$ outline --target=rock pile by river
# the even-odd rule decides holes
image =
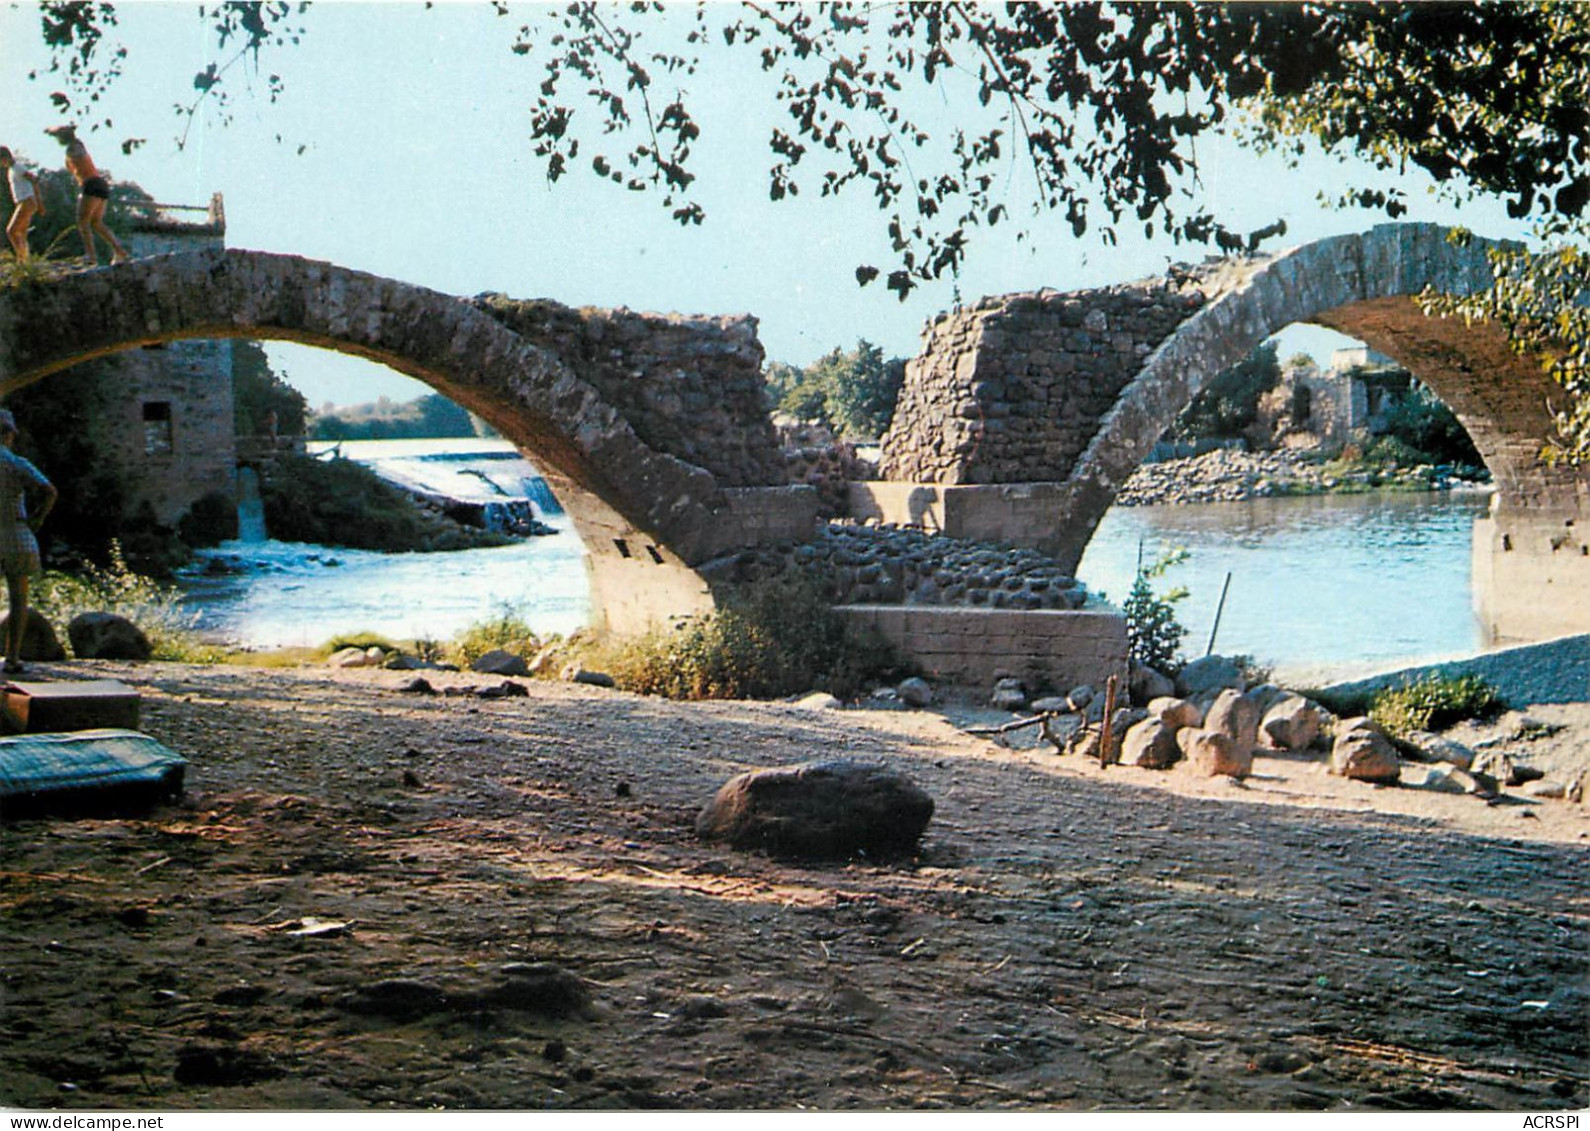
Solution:
[[[1223,502],[1275,496],[1361,490],[1383,487],[1394,489],[1446,489],[1462,481],[1447,468],[1426,465],[1375,472],[1365,470],[1335,475],[1311,452],[1284,449],[1268,452],[1249,452],[1238,449],[1221,449],[1193,457],[1144,464],[1129,478],[1115,502],[1123,506]]]
[[[706,566],[701,572],[710,579],[745,584],[775,577],[793,567],[818,578],[836,605],[871,603],[1028,609],[1076,609],[1085,604],[1086,590],[1053,559],[1032,550],[998,548],[887,525],[828,524],[814,542],[797,545],[789,543],[749,550]]]

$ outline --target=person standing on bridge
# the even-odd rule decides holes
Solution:
[[[0,169],[5,170],[15,207],[6,227],[6,233],[19,262],[24,262],[29,258],[28,231],[34,215],[44,215],[45,207],[36,174],[19,164],[9,148],[0,146]]]
[[[17,435],[16,420],[9,410],[0,409],[0,568],[4,574],[8,596],[8,616],[6,624],[4,673],[22,674],[21,649],[28,622],[28,602],[30,579],[42,567],[35,531],[52,509],[58,496],[57,489],[32,463],[11,450]],[[43,500],[30,518],[27,505],[29,494],[37,494]]]
[[[112,249],[112,264],[124,262],[129,258],[128,253],[104,222],[104,214],[110,198],[109,182],[98,170],[84,145],[75,133],[75,125],[61,125],[44,130],[66,148],[65,165],[81,187],[77,213],[77,226],[84,245],[86,259],[92,264],[98,263],[94,234],[98,233]]]

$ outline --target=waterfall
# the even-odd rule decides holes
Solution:
[[[238,468],[238,539],[245,543],[261,543],[267,540],[267,534],[262,500],[260,495],[258,475],[254,468],[246,466]]]

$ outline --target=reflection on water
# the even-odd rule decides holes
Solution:
[[[1190,560],[1168,572],[1154,587],[1160,591],[1180,584],[1192,592],[1178,607],[1178,619],[1191,630],[1183,648],[1190,657],[1204,654],[1226,572],[1233,574],[1215,645],[1218,652],[1248,654],[1289,673],[1333,667],[1369,667],[1478,650],[1481,640],[1470,591],[1470,542],[1473,520],[1486,512],[1489,497],[1482,494],[1377,494],[1269,499],[1179,507],[1111,508],[1089,546],[1077,572],[1090,589],[1119,602],[1130,589],[1141,540],[1145,562],[1178,545],[1189,549]]]

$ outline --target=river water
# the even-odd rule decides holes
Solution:
[[[1190,558],[1156,582],[1156,589],[1184,586],[1191,592],[1176,608],[1190,632],[1183,649],[1189,657],[1204,654],[1227,572],[1232,576],[1215,641],[1218,652],[1249,654],[1297,679],[1314,672],[1364,670],[1477,650],[1481,642],[1470,599],[1469,542],[1473,519],[1487,510],[1487,495],[1453,493],[1303,497],[1193,506],[1114,508],[1106,515],[1077,572],[1090,589],[1119,603],[1131,586],[1140,548],[1145,562],[1174,547],[1186,547]],[[533,468],[504,441],[347,442],[341,452],[388,474],[463,498],[525,500],[557,533],[498,548],[439,554],[381,554],[271,541],[232,542],[208,554],[236,573],[193,571],[183,580],[186,602],[208,638],[252,646],[317,645],[337,634],[371,630],[393,638],[446,639],[471,624],[511,609],[543,633],[572,631],[588,620],[589,601],[579,542]]]

